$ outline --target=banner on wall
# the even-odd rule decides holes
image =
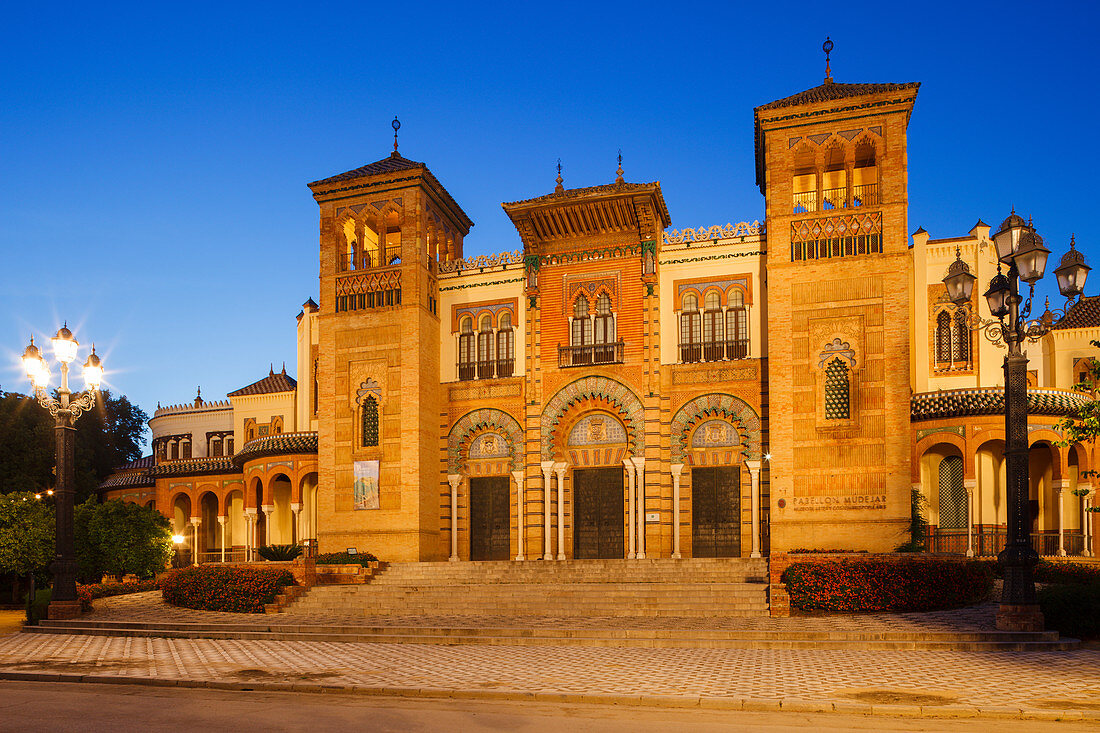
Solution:
[[[354,478],[353,485],[353,509],[358,510],[380,509],[379,496],[379,460],[354,461],[353,474]]]

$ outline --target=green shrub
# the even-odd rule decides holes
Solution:
[[[346,552],[338,552],[334,553],[326,553],[318,555],[316,559],[316,564],[358,564],[365,567],[371,562],[377,562],[378,560],[374,555],[368,552],[364,553],[360,553],[352,555]]]
[[[288,570],[276,568],[233,567],[200,565],[170,571],[161,580],[161,588],[164,600],[172,605],[201,610],[247,613],[263,613],[265,604],[272,603],[276,595],[285,587],[296,584],[293,576]]]
[[[285,544],[283,545],[270,545],[257,548],[257,553],[263,558],[269,561],[291,561],[301,556],[303,552],[302,546],[297,544]]]
[[[1100,581],[1100,563],[1084,563],[1068,561],[1053,562],[1043,559],[1034,567],[1034,578],[1036,582],[1045,583],[1090,583]]]
[[[857,559],[810,563],[792,563],[783,573],[782,580],[787,586],[792,607],[807,611],[833,611],[856,612],[883,611],[926,611],[954,608],[975,604],[988,598],[992,588],[992,568],[986,563],[972,561],[958,562],[934,559],[915,558],[902,561]]]
[[[1056,630],[1063,635],[1080,639],[1100,639],[1100,579],[1089,583],[1070,583],[1046,586],[1039,591],[1038,598],[1047,628]]]
[[[49,605],[51,601],[52,591],[48,588],[41,588],[36,590],[33,601],[29,598],[29,592],[25,600],[28,606],[27,623],[30,625],[37,625],[40,620],[47,618]]]
[[[159,583],[155,579],[147,580],[77,585],[77,594],[83,611],[90,611],[92,607],[92,600],[100,598],[155,590],[159,588]]]

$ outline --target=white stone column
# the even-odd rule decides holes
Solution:
[[[551,473],[554,463],[553,461],[542,461],[540,465],[543,477],[543,499],[544,521],[544,549],[543,560],[549,560],[553,559],[551,542]]]
[[[973,543],[974,495],[977,483],[976,479],[964,479],[964,487],[967,498],[967,547],[966,556],[972,558],[975,554]]]
[[[302,506],[299,502],[292,502],[289,506],[293,515],[292,528],[292,543],[298,543],[301,537],[300,514]]]
[[[1093,521],[1094,513],[1090,511],[1094,503],[1095,492],[1090,491],[1090,493],[1084,497],[1083,502],[1084,515],[1082,521],[1084,537],[1084,556],[1091,557],[1095,555],[1093,547],[1094,539],[1094,525]],[[1078,485],[1082,488],[1091,489],[1090,485]]]
[[[249,507],[244,510],[244,514],[246,526],[245,539],[245,562],[251,562],[253,558],[253,549],[255,541],[254,535],[256,523],[257,512],[256,508]]]
[[[557,463],[554,467],[557,479],[557,512],[558,516],[557,539],[557,560],[565,560],[564,545],[564,476],[567,465],[566,463]]]
[[[525,489],[524,482],[525,478],[524,471],[518,470],[511,473],[512,477],[516,484],[517,496],[517,554],[515,558],[516,561],[524,561],[525,557],[524,553],[525,547]]]
[[[200,517],[191,517],[190,522],[193,528],[193,535],[192,539],[193,549],[193,564],[196,565],[200,564],[199,547],[199,535],[201,523],[202,521]]]
[[[1067,554],[1065,549],[1064,534],[1064,506],[1063,497],[1064,489],[1067,483],[1065,480],[1053,481],[1053,486],[1058,518],[1058,540],[1059,544],[1058,555],[1064,558]]]
[[[448,474],[448,482],[450,486],[451,502],[451,520],[450,524],[451,542],[451,552],[449,560],[453,562],[459,560],[458,551],[458,490],[463,476],[456,474]]]
[[[684,465],[681,463],[671,464],[671,471],[673,482],[673,542],[672,559],[681,559],[680,544],[680,489],[681,475]]]
[[[637,472],[636,488],[637,498],[638,529],[635,559],[645,559],[645,548],[646,544],[645,527],[646,496],[645,489],[645,458],[636,456],[632,459]]]
[[[623,460],[623,462],[627,477],[627,503],[628,507],[627,516],[628,544],[628,550],[627,559],[635,559],[636,555],[635,526],[635,475],[636,471],[632,459],[628,458]]]
[[[750,558],[762,558],[760,549],[760,478],[761,460],[746,460],[746,465],[750,473],[751,499],[751,529],[752,533]]]
[[[221,539],[220,546],[221,551],[220,554],[220,561],[225,564],[226,560],[226,530],[225,528],[227,517],[219,515],[217,518],[218,523],[220,526],[220,535]]]
[[[271,545],[271,517],[274,511],[274,505],[261,505],[261,510],[263,511],[265,520],[265,529],[263,541],[263,545]]]

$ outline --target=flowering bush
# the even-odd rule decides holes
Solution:
[[[337,552],[335,553],[325,553],[317,556],[316,561],[317,565],[326,564],[359,564],[365,566],[370,562],[376,562],[377,558],[372,554],[368,552],[352,555],[346,552]]]
[[[297,584],[289,570],[272,568],[209,566],[200,565],[171,571],[161,579],[161,589],[165,601],[172,605],[201,610],[247,613],[263,613],[265,604],[271,604],[276,596],[284,587]]]
[[[1054,562],[1043,559],[1034,567],[1034,577],[1037,583],[1088,583],[1100,581],[1100,564],[1065,561]]]
[[[992,588],[993,571],[988,564],[974,561],[960,562],[915,558],[901,561],[858,559],[821,562],[794,562],[782,573],[782,580],[788,588],[791,606],[806,611],[832,611],[855,612],[882,611],[926,611],[959,607],[980,602],[988,597]]]
[[[92,600],[100,598],[156,590],[159,586],[158,581],[154,580],[117,582],[77,585],[77,595],[83,611],[90,611],[92,607]]]

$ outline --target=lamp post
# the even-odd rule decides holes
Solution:
[[[55,419],[56,459],[56,555],[51,567],[53,575],[53,587],[48,614],[49,619],[75,618],[80,612],[80,604],[76,594],[76,565],[73,528],[74,502],[74,480],[75,422],[83,412],[94,406],[103,373],[101,362],[94,348],[83,366],[84,391],[74,395],[69,388],[69,366],[76,358],[79,344],[65,324],[50,341],[60,367],[61,383],[55,398],[47,392],[51,370],[32,339],[22,358],[25,369],[32,382],[37,400]]]
[[[980,330],[996,345],[1006,344],[1008,350],[1004,360],[1007,526],[1006,548],[998,555],[1004,580],[1001,603],[995,619],[998,630],[1037,631],[1043,629],[1043,618],[1037,603],[1033,574],[1039,556],[1031,544],[1029,506],[1029,450],[1027,432],[1027,357],[1022,348],[1024,341],[1036,342],[1051,329],[1051,319],[1028,320],[1036,283],[1043,277],[1049,251],[1031,225],[1013,211],[994,235],[999,267],[984,295],[994,320],[985,319],[975,314],[970,321],[970,327]],[[1082,292],[1089,268],[1071,238],[1071,246],[1056,272],[1060,292],[1067,300],[1065,312]],[[957,250],[957,258],[943,279],[951,301],[961,307],[970,303],[975,278]],[[1026,300],[1020,293],[1020,281],[1028,285]],[[1007,267],[1007,276],[1001,272],[1002,265]]]

